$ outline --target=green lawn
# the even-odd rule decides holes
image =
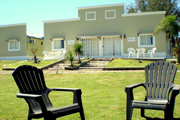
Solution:
[[[115,67],[142,67],[146,66],[146,65],[151,63],[155,61],[150,61],[142,60],[142,63],[139,63],[139,60],[135,60],[125,59],[116,59],[114,60],[107,65],[106,64],[106,68]],[[180,65],[178,65],[174,64],[178,67],[178,70],[180,70]],[[171,61],[167,59],[166,61],[169,62]],[[177,61],[176,59],[175,61]]]
[[[125,59],[116,59],[114,60],[107,65],[106,64],[107,69],[109,67],[142,67],[147,65],[148,64],[153,62],[154,61],[150,61],[142,60],[142,63],[139,63],[139,60],[135,60]]]
[[[124,91],[125,86],[135,83],[144,82],[145,77],[143,72],[114,72],[110,73],[85,74],[45,74],[46,83],[48,87],[77,88],[81,88],[82,92],[82,99],[85,115],[86,120],[125,120],[126,114],[126,94]],[[24,100],[20,98],[16,98],[16,94],[19,91],[11,75],[4,75],[0,74],[0,89],[1,87],[0,94],[0,120],[26,120],[28,112],[28,106]],[[59,92],[55,92],[50,95],[51,99],[53,103],[56,107],[66,105],[72,103],[72,94],[66,94]],[[164,115],[163,111],[146,110],[146,115],[153,118],[157,117],[162,119]],[[135,98],[137,100],[144,100],[145,90],[141,87],[134,90]],[[174,114],[174,118],[180,118],[180,94],[176,98]],[[147,120],[144,118],[140,117],[140,109],[134,109],[133,114],[132,120]],[[75,114],[67,116],[57,119],[60,120],[80,120],[79,114]],[[180,85],[180,73],[176,73],[175,83]]]
[[[179,65],[175,64],[178,68],[179,71],[180,69],[180,63]],[[168,60],[165,61],[170,62],[171,60],[166,59]],[[173,60],[177,62],[177,59],[175,59]]]
[[[59,60],[48,60],[44,61],[44,60],[40,62],[36,63],[33,62],[35,61],[29,61],[23,60],[25,61],[0,61],[0,70],[2,70],[2,68],[15,68],[21,65],[30,65],[35,66],[39,68],[40,68],[46,65],[50,64],[54,62],[57,62]]]

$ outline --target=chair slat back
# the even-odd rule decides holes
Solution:
[[[127,51],[130,52],[135,52],[134,48],[128,48]]]
[[[12,74],[15,81],[18,87],[19,87],[20,93],[33,94],[38,94],[42,95],[44,101],[46,105],[52,105],[50,101],[45,92],[45,88],[46,89],[48,88],[46,87],[44,78],[42,70],[32,66],[26,65],[22,65],[24,66],[18,66],[20,67],[16,68]],[[25,100],[29,103],[28,104],[33,108],[31,109],[40,107],[38,103],[33,100],[27,99]]]
[[[168,100],[168,95],[173,86],[175,76],[177,69],[177,67],[171,63],[169,63],[165,61],[157,61],[154,63],[152,63],[146,66],[145,69],[145,74],[146,80],[145,85],[147,93],[146,94],[146,98],[150,100]]]

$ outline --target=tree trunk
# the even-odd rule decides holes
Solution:
[[[180,63],[180,50],[179,45],[179,41],[178,37],[176,41],[177,47],[177,63]]]
[[[177,64],[178,62],[180,65],[180,52],[178,52],[177,60]]]
[[[34,62],[37,63],[37,59],[35,54],[34,57]]]
[[[180,52],[179,43],[179,39],[177,42],[177,63],[180,63]]]
[[[81,55],[78,55],[79,59],[79,63],[81,63],[80,56]]]
[[[71,62],[71,66],[73,67],[72,60]]]

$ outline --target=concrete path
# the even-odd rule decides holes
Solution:
[[[58,74],[71,74],[76,73],[74,74],[78,73],[91,74],[101,73],[114,72],[144,72],[144,70],[109,70],[111,71],[105,70],[106,71],[100,70],[58,70]],[[56,70],[43,70],[43,73],[46,74],[56,74]],[[13,71],[0,71],[0,74],[12,74]],[[179,70],[176,72],[180,72],[180,70]]]
[[[113,70],[109,71],[105,70],[107,71],[99,70],[58,70],[58,74],[70,74],[77,73],[92,74],[100,73],[115,72],[144,72],[144,70]],[[56,70],[43,70],[43,73],[46,74],[56,74]],[[0,74],[12,74],[13,71],[0,71]]]

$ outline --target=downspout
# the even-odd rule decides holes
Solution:
[[[29,40],[28,39],[26,39],[27,41],[27,59],[29,62],[29,57],[28,44]],[[29,38],[27,36],[26,36],[26,38]]]

